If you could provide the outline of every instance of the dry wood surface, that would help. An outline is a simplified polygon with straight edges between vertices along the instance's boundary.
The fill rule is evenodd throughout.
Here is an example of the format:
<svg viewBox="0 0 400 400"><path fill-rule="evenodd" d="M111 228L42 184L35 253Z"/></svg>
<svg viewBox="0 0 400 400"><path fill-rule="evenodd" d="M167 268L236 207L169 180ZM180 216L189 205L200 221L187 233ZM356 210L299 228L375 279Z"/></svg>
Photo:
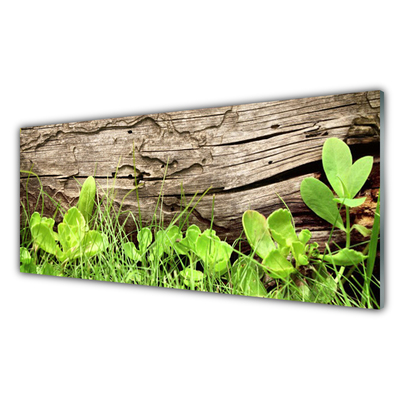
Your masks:
<svg viewBox="0 0 400 400"><path fill-rule="evenodd" d="M352 218L363 225L371 226L379 186L380 138L380 91L335 95L173 112L22 128L20 134L20 170L30 170L39 176L44 190L67 208L76 204L79 194L79 185L90 175L95 175L100 195L114 187L115 205L138 216L136 191L129 193L135 186L134 158L142 219L150 221L162 190L162 196L159 205L166 223L180 210L183 188L187 202L196 193L200 194L211 187L190 217L190 221L205 229L210 225L214 195L214 215L213 226L217 233L231 241L237 238L242 231L241 216L246 209L255 209L267 216L276 209L283 206L280 196L289 207L294 217L297 228L309 228L313 233L313 239L321 243L327 240L331 227L312 213L302 202L299 189L302 180L309 175L323 178L321 156L323 142L330 137L337 137L344 140L350 145L355 156L374 155L374 172L361 192L368 197L366 204L353 212ZM31 175L27 186L27 173L20 173L20 199L25 205L27 192L31 211L39 196L39 181ZM44 211L47 216L53 215L56 206L46 197ZM135 228L131 218L126 227L128 231ZM341 241L340 234L335 234L335 239Z"/></svg>

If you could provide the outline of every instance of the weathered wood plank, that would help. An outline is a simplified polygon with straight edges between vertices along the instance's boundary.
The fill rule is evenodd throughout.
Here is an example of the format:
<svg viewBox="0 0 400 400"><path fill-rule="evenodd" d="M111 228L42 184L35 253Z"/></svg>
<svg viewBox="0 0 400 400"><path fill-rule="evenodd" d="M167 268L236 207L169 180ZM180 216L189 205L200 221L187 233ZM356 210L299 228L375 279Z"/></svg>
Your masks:
<svg viewBox="0 0 400 400"><path fill-rule="evenodd" d="M75 205L80 191L75 179L81 182L89 175L96 175L99 186L105 189L113 184L112 178L117 174L115 200L118 205L134 186L134 157L139 188L140 203L143 219L150 219L162 187L164 196L162 206L166 222L179 210L182 186L187 197L212 187L215 195L214 225L219 233L224 234L231 240L235 239L241 232L241 214L250 207L266 214L282 206L278 193L290 207L300 228L309 227L322 242L327 238L329 227L311 213L301 201L299 190L300 183L305 176L321 173L321 152L324 141L329 137L335 136L346 141L358 155L371 154L375 156L375 177L379 175L380 133L380 91L365 92L195 110L51 125L20 129L20 170L31 170L40 176L44 189L64 206ZM193 222L205 227L211 219L212 197L210 192L200 203L192 217ZM126 197L122 209L137 213L136 194L132 193ZM28 190L32 206L39 193L37 182L31 177ZM21 173L21 200L24 201L27 174ZM371 180L363 190L377 189L379 182ZM51 215L55 207L47 201L45 211ZM372 200L375 192L369 192Z"/></svg>

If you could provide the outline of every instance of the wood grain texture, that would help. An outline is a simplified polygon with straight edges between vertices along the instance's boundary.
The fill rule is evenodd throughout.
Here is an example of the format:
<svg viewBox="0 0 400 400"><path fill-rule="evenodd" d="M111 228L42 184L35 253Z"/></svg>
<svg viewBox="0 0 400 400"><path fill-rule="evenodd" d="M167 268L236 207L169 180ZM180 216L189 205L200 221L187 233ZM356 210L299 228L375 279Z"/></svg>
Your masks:
<svg viewBox="0 0 400 400"><path fill-rule="evenodd" d="M353 217L367 225L370 221L363 215L372 213L379 183L380 128L380 91L372 91L349 94L325 96L175 112L51 125L20 129L20 170L31 170L40 177L44 191L55 198L65 208L77 203L79 192L77 181L82 183L87 176L95 175L100 195L114 185L116 205L137 215L138 209L135 192L127 194L135 186L133 156L135 161L141 212L143 220L150 220L162 188L164 195L160 204L166 222L180 209L182 187L187 199L212 187L191 216L191 221L203 228L209 227L214 196L214 227L220 235L231 241L240 236L242 213L248 209L255 209L266 215L283 206L278 194L292 210L297 228L310 228L316 241L323 242L329 236L329 226L307 209L301 199L299 189L301 181L307 176L322 176L321 147L328 137L337 137L346 141L357 157L370 154L375 156L374 174L363 189L369 200L369 205L360 215L360 210L355 210ZM38 180L31 177L27 188L27 174L20 173L21 202L26 202L26 192L32 209L39 195ZM45 214L51 216L56 208L49 199L45 198ZM131 222L126 229L134 229Z"/></svg>

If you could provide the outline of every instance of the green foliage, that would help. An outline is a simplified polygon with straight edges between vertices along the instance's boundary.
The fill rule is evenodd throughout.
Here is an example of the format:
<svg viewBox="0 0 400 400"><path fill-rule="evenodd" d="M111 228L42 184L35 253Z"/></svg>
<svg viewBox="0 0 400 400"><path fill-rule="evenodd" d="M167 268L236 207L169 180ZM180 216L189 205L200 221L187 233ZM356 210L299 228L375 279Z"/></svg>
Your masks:
<svg viewBox="0 0 400 400"><path fill-rule="evenodd" d="M357 265L369 257L363 255L361 252L346 248L343 248L336 253L332 255L325 255L320 257L323 261L332 264L340 266L348 266Z"/></svg>
<svg viewBox="0 0 400 400"><path fill-rule="evenodd" d="M306 244L311 238L311 232L308 230L302 230L297 236L292 220L292 215L287 209L278 209L271 214L267 219L262 215L256 211L250 210L246 211L243 215L242 221L245 233L250 245L256 254L262 258L262 264L269 275L274 278L281 279L287 277L297 270L287 258L291 254L297 268L301 265L307 265L309 262L309 252L310 246ZM313 251L317 250L314 245Z"/></svg>
<svg viewBox="0 0 400 400"><path fill-rule="evenodd" d="M325 173L328 180L338 197L336 198L330 189L322 182L314 178L305 178L302 183L300 189L302 198L306 205L320 217L324 219L336 227L344 231L349 235L349 227L345 226L339 212L337 204L343 204L347 209L350 207L359 207L365 200L365 198L353 199L357 194L365 183L372 169L373 163L373 157L369 156L364 157L358 160L353 164L351 150L344 142L337 138L330 138L325 141L322 152L322 162Z"/></svg>
<svg viewBox="0 0 400 400"><path fill-rule="evenodd" d="M34 212L30 219L30 230L34 243L34 247L42 250L57 257L60 262L63 262L80 258L84 256L88 258L92 257L104 251L108 245L106 236L98 231L89 230L88 223L90 217L89 210L92 212L94 201L95 191L93 191L94 179L93 181L88 178L83 187L79 201L81 206L85 213L86 218L77 207L70 208L64 216L63 222L58 225L58 233L54 232L53 228L55 223L54 219L50 218L41 217L38 212Z"/></svg>
<svg viewBox="0 0 400 400"><path fill-rule="evenodd" d="M252 249L252 254L246 255L240 252L241 237L231 245L220 239L213 228L203 230L192 224L185 230L188 206L166 227L157 222L156 210L150 226L145 226L128 210L128 216L132 217L137 227L137 244L127 241L124 224L120 225L121 207L114 217L113 196L101 207L96 207L96 222L103 231L90 230L91 217L95 204L96 187L94 179L90 176L82 186L78 206L69 209L55 231L55 223L53 218L43 218L36 211L29 218L28 241L21 240L20 257L20 268L22 272L159 286L261 297L269 297L310 302L349 305L356 305L355 299L347 294L342 282L350 281L352 271L357 270L365 278L362 286L354 279L350 285L355 294L358 289L361 306L376 307L377 303L370 289L371 284L379 285L372 273L376 255L376 248L379 232L379 210L376 216L368 255L366 250L362 253L350 248L348 239L345 247L332 253L327 243L325 253L321 254L316 243L311 243L312 233L306 229L297 232L289 209L277 209L267 218L256 211L248 210L243 214L242 221L245 235ZM335 193L325 184L313 178L306 178L301 184L301 194L305 202L316 214L347 234L348 238L351 230L356 230L365 236L371 235L371 230L355 223L351 228L347 217L345 223L339 213L339 207L347 209L363 204L365 198L354 198L368 177L373 158L366 157L353 164L350 151L345 144L337 139L328 139L323 150L323 164L329 181ZM102 257L92 258L102 252Z"/></svg>
<svg viewBox="0 0 400 400"><path fill-rule="evenodd" d="M260 280L259 270L257 267L257 265L251 258L242 256L238 260L237 259L232 267L231 275L232 273L232 284L235 289L241 294L246 296L263 297L267 297L267 292L264 286Z"/></svg>
<svg viewBox="0 0 400 400"><path fill-rule="evenodd" d="M85 181L82 187L79 198L78 205L78 209L83 216L85 220L87 225L89 226L90 219L92 215L93 209L95 202L96 186L94 178L90 175Z"/></svg>
<svg viewBox="0 0 400 400"><path fill-rule="evenodd" d="M33 259L30 254L28 249L24 247L20 247L20 271L25 273L29 273L36 274L36 266Z"/></svg>

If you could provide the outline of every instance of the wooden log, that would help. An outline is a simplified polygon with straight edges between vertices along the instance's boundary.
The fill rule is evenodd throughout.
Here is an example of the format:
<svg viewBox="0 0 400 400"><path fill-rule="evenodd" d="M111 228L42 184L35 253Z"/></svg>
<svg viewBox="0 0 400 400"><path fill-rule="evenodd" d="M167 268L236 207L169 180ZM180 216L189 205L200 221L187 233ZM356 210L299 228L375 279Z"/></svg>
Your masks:
<svg viewBox="0 0 400 400"><path fill-rule="evenodd" d="M314 240L322 243L328 239L330 226L311 212L302 202L299 189L302 180L309 175L323 178L321 154L323 144L328 137L337 137L347 142L356 156L374 155L374 171L361 193L368 197L366 205L353 211L352 219L371 227L379 185L380 141L380 90L355 93L174 112L23 128L20 133L20 168L25 171L30 170L39 176L44 191L66 208L76 204L79 194L79 185L90 175L96 176L100 196L113 187L115 205L123 211L130 210L137 217L138 209L135 188L135 167L139 193L141 217L145 221L151 221L161 191L160 207L165 224L180 210L183 190L187 201L195 194L211 189L197 206L190 218L190 222L198 224L202 229L209 227L213 215L213 226L217 233L233 242L242 232L241 217L245 210L254 209L266 215L283 206L280 196L290 208L297 227L311 229ZM39 183L34 177L22 172L20 176L21 222L23 223L27 194L31 212L39 197ZM55 206L48 197L44 197L44 214L50 216L54 214ZM126 227L128 231L135 229L131 218ZM335 240L342 241L341 233L335 233Z"/></svg>

